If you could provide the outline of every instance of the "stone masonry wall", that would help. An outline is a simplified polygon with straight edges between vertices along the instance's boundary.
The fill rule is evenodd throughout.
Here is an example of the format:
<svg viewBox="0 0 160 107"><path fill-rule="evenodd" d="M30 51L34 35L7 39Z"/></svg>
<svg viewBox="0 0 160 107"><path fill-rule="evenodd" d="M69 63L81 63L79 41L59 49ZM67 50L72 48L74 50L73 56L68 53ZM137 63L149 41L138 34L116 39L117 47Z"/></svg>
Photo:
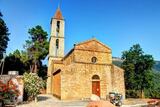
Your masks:
<svg viewBox="0 0 160 107"><path fill-rule="evenodd" d="M118 92L122 94L124 99L125 97L125 89L124 76L124 70L114 65L112 67L112 84L113 88L112 91Z"/></svg>
<svg viewBox="0 0 160 107"><path fill-rule="evenodd" d="M100 94L101 98L106 98L107 93L109 93L110 92L112 88L111 79L111 70L110 72L111 67L109 66L101 65L91 64L87 64L75 63L64 69L67 71L63 71L61 77L61 98L62 100L73 99L81 99L90 98L92 93L92 76L95 75L99 75L100 79Z"/></svg>
<svg viewBox="0 0 160 107"><path fill-rule="evenodd" d="M50 57L48 62L48 66L47 77L48 75L47 82L47 94L51 94L52 92L52 84L51 86L52 82L52 75L53 65L53 61L52 63L53 59L51 58Z"/></svg>
<svg viewBox="0 0 160 107"><path fill-rule="evenodd" d="M91 60L92 57L96 57L97 58L97 62L95 63L104 64L111 64L112 62L112 58L111 53L98 52L88 51L76 50L74 51L75 55L75 61L78 62L92 63Z"/></svg>
<svg viewBox="0 0 160 107"><path fill-rule="evenodd" d="M69 55L69 56L64 59L64 61L63 61L65 66L70 65L74 60L74 51L73 53Z"/></svg>

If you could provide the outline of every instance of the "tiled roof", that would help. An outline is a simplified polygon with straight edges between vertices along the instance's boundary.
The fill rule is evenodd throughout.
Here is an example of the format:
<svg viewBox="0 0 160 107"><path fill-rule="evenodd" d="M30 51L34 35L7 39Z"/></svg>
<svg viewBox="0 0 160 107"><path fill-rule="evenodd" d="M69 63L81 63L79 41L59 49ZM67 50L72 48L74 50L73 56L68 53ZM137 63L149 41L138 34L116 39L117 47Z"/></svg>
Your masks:
<svg viewBox="0 0 160 107"><path fill-rule="evenodd" d="M111 48L110 48L96 39L94 38L77 44L75 45L75 49L82 50L94 51L101 52L111 52Z"/></svg>
<svg viewBox="0 0 160 107"><path fill-rule="evenodd" d="M54 16L55 19L61 19L59 20L64 19L62 15L62 13L59 7L56 11L56 12Z"/></svg>

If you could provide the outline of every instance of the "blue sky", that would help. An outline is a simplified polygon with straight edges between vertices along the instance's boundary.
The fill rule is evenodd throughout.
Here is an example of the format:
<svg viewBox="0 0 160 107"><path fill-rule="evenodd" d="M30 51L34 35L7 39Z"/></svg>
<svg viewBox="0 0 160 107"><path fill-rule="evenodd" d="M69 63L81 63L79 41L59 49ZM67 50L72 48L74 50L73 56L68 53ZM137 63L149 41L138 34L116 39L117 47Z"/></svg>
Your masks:
<svg viewBox="0 0 160 107"><path fill-rule="evenodd" d="M160 0L62 0L61 9L66 22L65 37L65 54L73 47L73 44L84 41L90 39L94 36L95 37L102 42L107 45L112 49L113 56L121 57L122 51L127 50L134 44L139 43L143 49L145 53L153 55L156 60L160 60L160 44L159 46L160 40ZM23 50L23 45L28 38L28 29L33 27L37 25L41 25L44 29L46 31L50 34L50 23L51 17L53 17L56 10L58 6L59 0L0 0L0 11L3 13L5 22L6 22L8 27L11 34L9 44L7 49L7 53L13 52L16 48L17 49Z"/></svg>

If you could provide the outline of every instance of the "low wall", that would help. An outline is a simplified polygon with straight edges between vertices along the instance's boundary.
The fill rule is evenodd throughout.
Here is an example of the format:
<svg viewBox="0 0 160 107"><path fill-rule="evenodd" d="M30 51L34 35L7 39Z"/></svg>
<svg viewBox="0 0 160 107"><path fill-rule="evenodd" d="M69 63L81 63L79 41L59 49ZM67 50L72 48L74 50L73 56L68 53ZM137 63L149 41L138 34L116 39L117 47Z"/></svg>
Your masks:
<svg viewBox="0 0 160 107"><path fill-rule="evenodd" d="M23 93L24 87L23 76L19 76L7 75L2 75L1 74L0 79L3 83L7 83L8 81L12 81L17 87L17 88L20 92L19 96L18 97L18 102L22 102L23 100Z"/></svg>

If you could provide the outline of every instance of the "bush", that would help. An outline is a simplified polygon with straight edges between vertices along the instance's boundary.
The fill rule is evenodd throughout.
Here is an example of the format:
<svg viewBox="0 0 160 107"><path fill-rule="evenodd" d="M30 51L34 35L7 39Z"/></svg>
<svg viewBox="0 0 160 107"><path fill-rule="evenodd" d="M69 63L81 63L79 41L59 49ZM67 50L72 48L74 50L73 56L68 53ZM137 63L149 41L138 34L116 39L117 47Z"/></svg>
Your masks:
<svg viewBox="0 0 160 107"><path fill-rule="evenodd" d="M160 89L160 81L159 76L160 78L160 72L154 72L153 85L151 88L147 89L145 89L145 93L146 97L151 98L156 98L160 99L160 91L159 93Z"/></svg>
<svg viewBox="0 0 160 107"><path fill-rule="evenodd" d="M160 99L160 93L159 92L160 88L156 89L152 88L153 89L146 89L144 90L145 96L145 98L149 98ZM140 98L140 91L134 90L126 90L126 98Z"/></svg>
<svg viewBox="0 0 160 107"><path fill-rule="evenodd" d="M160 99L160 91L159 93L160 88L156 88L158 89L151 89L145 90L145 96L148 98Z"/></svg>
<svg viewBox="0 0 160 107"><path fill-rule="evenodd" d="M16 85L14 84L12 80L11 80L6 83L3 83L0 79L0 98L2 98L3 102L6 104L12 104L16 103L16 100L19 95L20 95L20 91L18 90Z"/></svg>
<svg viewBox="0 0 160 107"><path fill-rule="evenodd" d="M139 98L139 94L140 96L139 91L135 90L126 90L126 98Z"/></svg>
<svg viewBox="0 0 160 107"><path fill-rule="evenodd" d="M37 97L38 94L40 94L40 89L43 89L45 85L45 83L42 78L40 78L37 74L29 73L24 73L23 79L24 81L24 88L25 90L23 91L27 92L27 94L30 100L32 100Z"/></svg>

